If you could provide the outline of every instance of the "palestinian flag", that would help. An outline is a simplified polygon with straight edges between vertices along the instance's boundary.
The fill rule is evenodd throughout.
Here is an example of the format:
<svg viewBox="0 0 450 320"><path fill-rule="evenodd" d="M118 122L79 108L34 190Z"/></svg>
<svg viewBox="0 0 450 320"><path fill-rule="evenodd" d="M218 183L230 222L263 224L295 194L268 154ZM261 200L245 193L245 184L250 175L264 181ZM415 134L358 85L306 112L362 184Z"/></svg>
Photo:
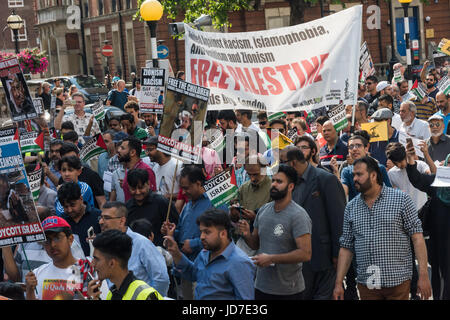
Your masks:
<svg viewBox="0 0 450 320"><path fill-rule="evenodd" d="M286 117L286 113L284 112L278 112L268 115L268 122L272 121L273 120L279 119L283 117Z"/></svg>
<svg viewBox="0 0 450 320"><path fill-rule="evenodd" d="M107 151L107 147L103 139L101 134L97 134L97 135L93 137L85 143L80 151L80 159L85 162L86 162L91 159L91 158L100 154Z"/></svg>
<svg viewBox="0 0 450 320"><path fill-rule="evenodd" d="M31 132L27 132L20 134L20 141L19 141L22 154L30 152L34 152L38 153L39 152L44 151L44 132L39 133L35 131L29 131Z"/></svg>
<svg viewBox="0 0 450 320"><path fill-rule="evenodd" d="M424 90L422 85L418 83L418 79L417 81L416 79L410 91L417 97L418 101L420 101L425 97L426 93L426 91Z"/></svg>
<svg viewBox="0 0 450 320"><path fill-rule="evenodd" d="M207 195L214 207L219 207L223 205L229 206L230 200L237 198L238 191L234 169L232 166L231 169L222 172L210 179L206 181L204 185L205 191Z"/></svg>
<svg viewBox="0 0 450 320"><path fill-rule="evenodd" d="M39 164L38 164L36 168L33 172L27 174L29 183L30 190L33 196L33 200L36 201L39 199L40 188L40 184L43 171Z"/></svg>

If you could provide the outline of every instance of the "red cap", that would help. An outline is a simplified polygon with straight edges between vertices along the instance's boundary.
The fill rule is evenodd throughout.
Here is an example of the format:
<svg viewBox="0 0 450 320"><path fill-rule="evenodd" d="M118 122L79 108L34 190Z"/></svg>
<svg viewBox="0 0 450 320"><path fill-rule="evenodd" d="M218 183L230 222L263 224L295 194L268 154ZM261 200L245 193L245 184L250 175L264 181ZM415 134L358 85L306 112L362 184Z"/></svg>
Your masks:
<svg viewBox="0 0 450 320"><path fill-rule="evenodd" d="M50 216L43 220L41 224L44 231L45 232L49 231L54 232L61 232L67 229L71 230L71 228L67 221L60 217L56 216Z"/></svg>

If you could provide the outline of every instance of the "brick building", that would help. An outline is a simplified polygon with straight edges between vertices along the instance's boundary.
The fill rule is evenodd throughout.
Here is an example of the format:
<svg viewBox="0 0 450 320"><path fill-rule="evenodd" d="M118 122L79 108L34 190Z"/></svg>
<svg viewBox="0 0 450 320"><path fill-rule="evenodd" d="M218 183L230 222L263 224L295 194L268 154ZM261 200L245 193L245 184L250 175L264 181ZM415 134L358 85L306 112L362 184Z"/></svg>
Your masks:
<svg viewBox="0 0 450 320"><path fill-rule="evenodd" d="M8 52L15 52L15 39L12 31L8 26L6 21L9 15L11 15L13 11L23 19L24 25L18 32L18 40L19 50L23 50L25 48L29 48L38 47L38 34L34 27L36 23L35 7L34 0L2 0L0 3L1 38L2 37L0 42L1 46L1 51Z"/></svg>
<svg viewBox="0 0 450 320"><path fill-rule="evenodd" d="M150 35L146 22L132 19L137 10L136 0L79 0L82 9L86 57L88 73L102 80L107 64L111 73L118 72L128 81L130 72L140 72L140 68L145 65L145 61L151 58ZM403 9L398 1L365 0L358 2L345 1L346 7L358 4L363 4L363 22L362 27L363 41L367 42L373 59L380 76L385 75L385 69L391 57L390 6L392 6L394 37L394 51L398 51L397 58L401 61L405 60L405 44L403 38ZM421 63L426 59L432 57L432 53L436 46L443 37L449 37L450 23L450 1L434 0L425 5L418 0L412 0L409 11L412 40L417 40L418 48L416 52L417 64ZM261 0L260 10L233 12L229 16L232 26L224 32L240 32L270 29L289 25L290 19L290 11L289 2L280 0ZM171 38L168 31L168 23L175 22L164 16L158 23L157 36L158 40L163 40L165 45L169 47L169 59L174 70L184 70L184 41ZM312 5L308 3L305 13L305 22L320 18L321 10L319 4ZM327 15L343 9L342 5L329 3L326 0L323 4L323 14ZM112 44L114 52L113 56L106 59L101 54L101 48L105 43ZM210 27L205 30L218 32ZM176 21L182 21L181 15ZM51 0L34 0L38 1L53 1Z"/></svg>

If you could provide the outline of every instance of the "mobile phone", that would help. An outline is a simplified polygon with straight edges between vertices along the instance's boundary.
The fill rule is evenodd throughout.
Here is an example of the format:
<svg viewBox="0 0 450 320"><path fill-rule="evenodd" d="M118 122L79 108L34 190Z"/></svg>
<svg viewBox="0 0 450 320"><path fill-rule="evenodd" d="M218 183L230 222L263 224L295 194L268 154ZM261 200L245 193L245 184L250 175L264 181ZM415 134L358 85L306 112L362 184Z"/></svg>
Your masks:
<svg viewBox="0 0 450 320"><path fill-rule="evenodd" d="M87 234L89 238L91 238L95 236L95 233L93 228L92 226L87 230Z"/></svg>

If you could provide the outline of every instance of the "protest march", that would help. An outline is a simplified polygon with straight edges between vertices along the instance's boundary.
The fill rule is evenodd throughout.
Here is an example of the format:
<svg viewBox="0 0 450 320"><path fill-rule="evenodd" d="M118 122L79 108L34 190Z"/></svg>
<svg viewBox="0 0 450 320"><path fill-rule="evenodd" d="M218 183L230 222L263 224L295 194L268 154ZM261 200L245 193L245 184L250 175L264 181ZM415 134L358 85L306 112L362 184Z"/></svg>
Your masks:
<svg viewBox="0 0 450 320"><path fill-rule="evenodd" d="M437 46L433 68L429 60L418 73L412 74L405 63L397 62L387 76L375 68L368 43L362 31L364 7L358 4L319 19L287 27L249 32L208 32L193 24L183 24L185 70L173 70L169 59L154 57L138 68L131 83L122 76L105 79L109 93L93 102L78 88L58 80L41 84L39 94L30 89L18 58L0 58L0 78L10 121L0 126L0 299L21 300L354 300L450 300L450 208L450 51L446 37Z"/></svg>

